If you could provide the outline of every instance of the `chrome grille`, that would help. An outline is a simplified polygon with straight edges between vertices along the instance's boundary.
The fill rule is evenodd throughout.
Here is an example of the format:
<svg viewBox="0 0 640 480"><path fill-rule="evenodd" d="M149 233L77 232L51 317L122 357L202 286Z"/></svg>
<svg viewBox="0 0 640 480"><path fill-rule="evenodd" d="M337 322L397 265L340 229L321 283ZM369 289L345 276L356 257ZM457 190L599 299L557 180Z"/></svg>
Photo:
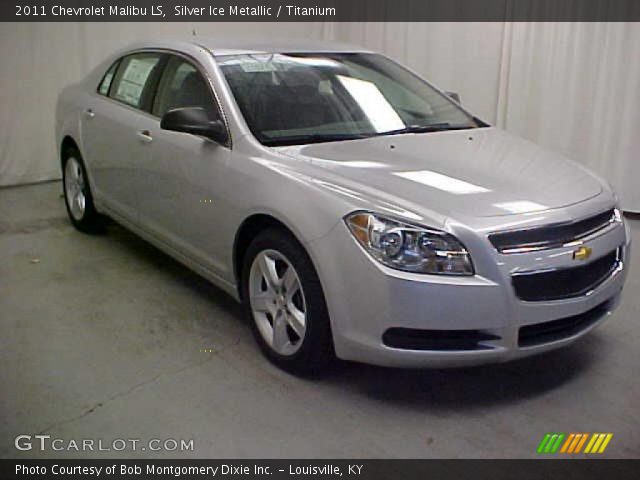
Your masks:
<svg viewBox="0 0 640 480"><path fill-rule="evenodd" d="M611 209L597 215L573 222L502 232L493 233L488 236L489 240L499 252L504 254L528 252L561 247L567 244L587 237L605 228L618 221L618 214L615 209Z"/></svg>

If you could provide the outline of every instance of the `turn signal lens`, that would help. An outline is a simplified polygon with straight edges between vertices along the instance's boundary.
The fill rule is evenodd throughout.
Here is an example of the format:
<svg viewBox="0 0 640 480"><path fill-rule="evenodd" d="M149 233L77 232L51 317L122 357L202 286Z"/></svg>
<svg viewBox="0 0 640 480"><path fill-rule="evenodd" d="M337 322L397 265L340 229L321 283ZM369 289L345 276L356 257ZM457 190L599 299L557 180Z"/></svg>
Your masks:
<svg viewBox="0 0 640 480"><path fill-rule="evenodd" d="M464 246L453 236L445 232L424 227L412 225L380 215L367 212L355 212L345 217L345 221L352 234L368 253L384 265L399 270L417 273L449 275L473 275L474 271L470 256Z"/></svg>

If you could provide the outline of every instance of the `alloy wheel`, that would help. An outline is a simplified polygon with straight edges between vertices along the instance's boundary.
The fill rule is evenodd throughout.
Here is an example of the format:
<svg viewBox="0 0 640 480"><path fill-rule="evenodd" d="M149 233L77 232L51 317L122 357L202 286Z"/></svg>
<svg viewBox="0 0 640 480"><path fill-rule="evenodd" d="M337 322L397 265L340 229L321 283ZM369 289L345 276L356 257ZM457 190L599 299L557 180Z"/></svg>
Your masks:
<svg viewBox="0 0 640 480"><path fill-rule="evenodd" d="M286 356L293 355L301 346L305 337L307 321L306 304L300 279L295 269L289 260L280 252L273 250L263 250L256 255L251 266L249 278L249 299L253 318L262 337L272 350L281 355Z"/></svg>
<svg viewBox="0 0 640 480"><path fill-rule="evenodd" d="M75 220L80 221L84 215L86 206L85 187L85 181L83 171L81 165L73 156L67 159L65 167L64 185L65 187L65 198L71 214Z"/></svg>

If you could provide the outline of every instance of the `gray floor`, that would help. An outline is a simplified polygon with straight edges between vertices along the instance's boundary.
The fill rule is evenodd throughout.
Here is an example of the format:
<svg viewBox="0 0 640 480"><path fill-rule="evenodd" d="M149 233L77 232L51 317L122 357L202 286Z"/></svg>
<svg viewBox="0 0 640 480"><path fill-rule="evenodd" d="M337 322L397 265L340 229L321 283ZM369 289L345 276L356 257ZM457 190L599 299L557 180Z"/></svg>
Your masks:
<svg viewBox="0 0 640 480"><path fill-rule="evenodd" d="M346 363L328 377L317 381L302 380L278 371L262 358L234 301L168 257L114 224L105 235L89 236L78 233L67 223L59 182L0 190L0 456L120 457L535 457L535 448L546 431L614 432L605 457L640 457L640 269L640 253L636 247L623 305L607 324L570 349L509 364L448 371L402 371ZM62 439L102 438L106 445L116 438L194 439L193 453L112 452L17 452L12 445L15 435L43 433ZM636 244L640 244L640 220L630 220Z"/></svg>

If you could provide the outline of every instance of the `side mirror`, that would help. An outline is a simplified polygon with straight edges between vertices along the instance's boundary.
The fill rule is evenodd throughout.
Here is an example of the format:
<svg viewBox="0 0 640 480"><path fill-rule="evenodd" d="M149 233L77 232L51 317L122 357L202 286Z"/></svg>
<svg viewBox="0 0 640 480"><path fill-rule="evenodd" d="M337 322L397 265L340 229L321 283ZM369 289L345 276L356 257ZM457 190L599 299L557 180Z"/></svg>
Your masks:
<svg viewBox="0 0 640 480"><path fill-rule="evenodd" d="M461 100L459 94L455 92L445 92L447 96L448 96L457 103L460 104L461 104Z"/></svg>
<svg viewBox="0 0 640 480"><path fill-rule="evenodd" d="M184 107L169 110L162 117L160 124L161 129L192 134L202 136L224 145L228 139L228 135L225 126L221 120L210 120L204 108L200 107Z"/></svg>

